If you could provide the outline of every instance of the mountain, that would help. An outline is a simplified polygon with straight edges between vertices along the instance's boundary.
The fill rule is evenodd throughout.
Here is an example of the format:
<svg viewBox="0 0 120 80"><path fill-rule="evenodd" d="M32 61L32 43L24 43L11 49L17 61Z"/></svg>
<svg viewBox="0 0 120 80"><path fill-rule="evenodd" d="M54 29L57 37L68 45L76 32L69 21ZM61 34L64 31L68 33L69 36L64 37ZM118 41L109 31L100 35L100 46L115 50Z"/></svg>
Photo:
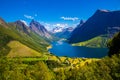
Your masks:
<svg viewBox="0 0 120 80"><path fill-rule="evenodd" d="M94 14L94 15L89 18L85 23L81 25L79 24L76 29L73 29L75 30L71 33L71 37L68 39L70 43L74 43L88 40L97 36L107 34L112 34L114 33L110 33L108 32L112 32L114 28L115 33L116 31L117 33L120 29L119 30L120 26L120 11L115 11L101 10L97 10Z"/></svg>
<svg viewBox="0 0 120 80"><path fill-rule="evenodd" d="M74 29L73 27L70 27L66 28L56 28L59 30L55 30L55 28L53 29L54 35L60 38L67 38L65 39L69 38L71 33ZM55 31L55 32L54 33L54 31Z"/></svg>
<svg viewBox="0 0 120 80"><path fill-rule="evenodd" d="M54 29L53 27L52 33L57 33L62 32L64 28L62 27L55 27Z"/></svg>
<svg viewBox="0 0 120 80"><path fill-rule="evenodd" d="M35 56L36 55L37 57L38 53L40 54L47 53L48 53L47 48L49 45L49 43L44 39L43 38L43 37L37 34L31 30L30 29L29 27L24 24L24 22L20 21L13 22L11 23L7 23L2 19L0 19L0 24L1 22L0 27L0 53L1 53L0 55L9 55L9 52L10 54L12 50L14 54L14 51L16 55L20 53L25 54L25 53L30 55L30 54ZM21 47L19 46L21 49L21 50L22 51L16 49L19 48L14 46L16 48L12 49L13 47L8 46L10 42L14 42L13 44L17 46L16 44L19 43L18 46L20 43ZM36 54L32 53L36 51ZM26 51L28 52L23 52ZM18 51L19 51L20 51L19 53Z"/></svg>
<svg viewBox="0 0 120 80"><path fill-rule="evenodd" d="M0 17L0 25L6 27L7 27L7 23Z"/></svg>
<svg viewBox="0 0 120 80"><path fill-rule="evenodd" d="M30 29L22 20L19 20L12 23L8 23L15 27L16 30L24 33L29 34L31 30Z"/></svg>
<svg viewBox="0 0 120 80"><path fill-rule="evenodd" d="M30 24L30 29L38 34L43 37L50 38L52 38L50 34L45 27L38 22L34 20L32 20Z"/></svg>
<svg viewBox="0 0 120 80"><path fill-rule="evenodd" d="M85 23L83 20L81 20L79 26L78 24L77 28L81 26Z"/></svg>

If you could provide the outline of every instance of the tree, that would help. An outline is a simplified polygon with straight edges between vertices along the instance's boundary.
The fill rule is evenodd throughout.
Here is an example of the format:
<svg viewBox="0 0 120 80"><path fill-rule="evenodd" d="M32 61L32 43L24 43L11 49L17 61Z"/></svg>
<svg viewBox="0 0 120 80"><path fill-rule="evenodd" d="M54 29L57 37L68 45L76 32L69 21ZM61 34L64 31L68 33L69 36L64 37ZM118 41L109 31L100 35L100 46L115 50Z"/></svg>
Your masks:
<svg viewBox="0 0 120 80"><path fill-rule="evenodd" d="M114 37L108 44L109 51L108 54L110 57L115 54L118 54L116 55L120 54L120 32L118 33L114 36Z"/></svg>

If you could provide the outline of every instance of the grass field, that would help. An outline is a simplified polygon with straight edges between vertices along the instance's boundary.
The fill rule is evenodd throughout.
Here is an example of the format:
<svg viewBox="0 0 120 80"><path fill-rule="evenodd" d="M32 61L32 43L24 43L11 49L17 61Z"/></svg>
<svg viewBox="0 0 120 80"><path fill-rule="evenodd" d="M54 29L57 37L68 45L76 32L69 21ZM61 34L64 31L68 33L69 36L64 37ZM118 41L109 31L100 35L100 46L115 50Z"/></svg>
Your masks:
<svg viewBox="0 0 120 80"><path fill-rule="evenodd" d="M9 57L19 57L32 56L41 56L41 53L38 52L30 48L23 44L18 41L12 41L7 44L9 48L10 46L11 49L8 55L6 56Z"/></svg>

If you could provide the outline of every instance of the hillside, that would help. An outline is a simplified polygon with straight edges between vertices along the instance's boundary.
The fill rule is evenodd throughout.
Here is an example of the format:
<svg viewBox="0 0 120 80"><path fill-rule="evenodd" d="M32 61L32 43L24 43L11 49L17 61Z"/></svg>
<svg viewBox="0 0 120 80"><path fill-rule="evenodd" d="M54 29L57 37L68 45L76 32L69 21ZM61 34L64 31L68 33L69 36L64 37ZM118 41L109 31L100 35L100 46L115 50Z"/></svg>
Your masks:
<svg viewBox="0 0 120 80"><path fill-rule="evenodd" d="M8 53L10 49L7 45L10 41L14 41L12 40L18 41L22 44L27 46L28 47L37 51L41 53L48 53L47 48L48 45L49 47L49 44L46 40L42 39L42 37L37 34L33 32L29 29L26 29L27 30L28 30L27 34L24 30L26 30L24 29L23 31L22 27L27 28L23 26L15 26L15 24L13 23L9 23L9 24L5 22L5 21L1 19L0 21L2 21L0 25L0 36L1 34L0 38L0 42L1 46L0 47L0 51L4 53L2 54L6 54Z"/></svg>
<svg viewBox="0 0 120 80"><path fill-rule="evenodd" d="M51 39L52 39L52 36L50 34L44 26L38 22L34 20L33 19L30 23L30 29L39 35L46 38Z"/></svg>
<svg viewBox="0 0 120 80"><path fill-rule="evenodd" d="M68 39L70 43L75 43L85 41L93 38L98 36L106 34L111 35L117 32L119 32L120 28L120 13L119 9L118 11L113 11L101 10L97 10L88 20L81 25L79 24L74 30L71 34L71 37Z"/></svg>
<svg viewBox="0 0 120 80"><path fill-rule="evenodd" d="M8 43L7 46L10 47L11 50L10 51L7 56L8 57L30 57L41 56L42 53L40 53L32 49L21 43L17 41L12 41Z"/></svg>
<svg viewBox="0 0 120 80"><path fill-rule="evenodd" d="M77 43L71 45L76 46L83 46L93 48L103 48L107 47L107 42L108 38L105 36L98 36L89 40Z"/></svg>

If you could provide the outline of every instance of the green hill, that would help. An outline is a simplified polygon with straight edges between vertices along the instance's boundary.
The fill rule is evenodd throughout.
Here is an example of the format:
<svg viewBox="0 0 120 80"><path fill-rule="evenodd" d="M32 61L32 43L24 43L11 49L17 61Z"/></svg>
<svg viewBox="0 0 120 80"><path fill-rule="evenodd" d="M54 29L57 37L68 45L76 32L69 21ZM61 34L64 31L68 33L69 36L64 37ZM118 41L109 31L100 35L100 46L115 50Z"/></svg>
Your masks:
<svg viewBox="0 0 120 80"><path fill-rule="evenodd" d="M73 44L71 45L76 46L82 46L94 48L105 48L106 46L106 45L108 38L107 37L102 35L103 36L98 36L89 40L86 41Z"/></svg>
<svg viewBox="0 0 120 80"><path fill-rule="evenodd" d="M8 55L6 56L11 57L25 57L28 56L26 57L30 56L28 57L33 56L31 57L36 56L41 56L41 53L38 52L32 49L21 43L17 41L12 41L8 43L7 46L11 48L11 49Z"/></svg>
<svg viewBox="0 0 120 80"><path fill-rule="evenodd" d="M0 23L2 21L2 23L0 24L0 53L1 53L1 55L7 55L8 54L11 48L9 46L6 45L11 41L15 40L15 41L19 41L21 44L26 45L28 47L37 51L37 52L39 52L39 53L48 53L47 48L49 46L49 43L44 39L42 37L31 31L31 30L29 30L29 33L25 33L24 31L23 32L21 28L18 29L16 29L16 26L9 24L8 23L4 22L4 20L0 20ZM17 26L17 27L21 27L21 26ZM21 29L20 31L19 29Z"/></svg>

